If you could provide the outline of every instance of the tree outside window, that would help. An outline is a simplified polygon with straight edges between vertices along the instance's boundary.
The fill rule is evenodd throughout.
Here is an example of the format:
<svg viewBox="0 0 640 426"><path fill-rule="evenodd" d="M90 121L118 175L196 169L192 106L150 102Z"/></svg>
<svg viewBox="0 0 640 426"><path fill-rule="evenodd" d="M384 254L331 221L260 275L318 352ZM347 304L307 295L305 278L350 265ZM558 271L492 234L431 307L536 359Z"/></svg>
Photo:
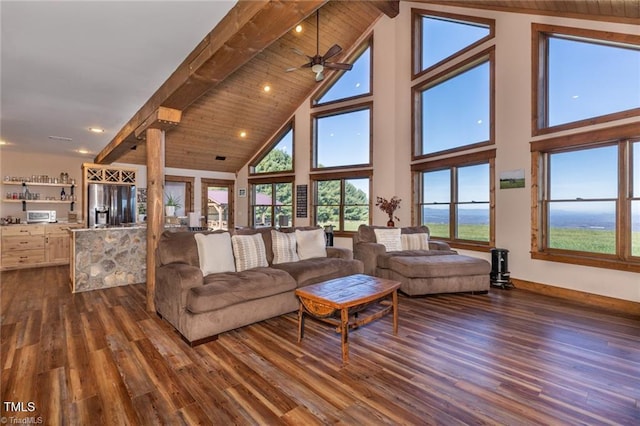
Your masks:
<svg viewBox="0 0 640 426"><path fill-rule="evenodd" d="M315 185L316 200L314 208L315 224L321 226L327 226L332 225L335 231L356 231L360 224L368 224L370 215L369 178L359 178L350 179L344 178L340 179L316 180Z"/></svg>
<svg viewBox="0 0 640 426"><path fill-rule="evenodd" d="M293 182L273 182L271 183L260 183L251 185L252 191L252 203L251 207L252 213L252 227L272 227L276 228L293 226Z"/></svg>

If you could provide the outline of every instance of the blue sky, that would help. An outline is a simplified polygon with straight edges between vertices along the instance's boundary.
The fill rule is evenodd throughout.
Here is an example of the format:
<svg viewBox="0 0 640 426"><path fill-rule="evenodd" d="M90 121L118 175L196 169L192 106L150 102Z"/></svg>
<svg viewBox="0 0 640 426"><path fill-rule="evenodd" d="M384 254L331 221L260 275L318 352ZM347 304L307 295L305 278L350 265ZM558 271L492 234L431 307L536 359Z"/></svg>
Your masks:
<svg viewBox="0 0 640 426"><path fill-rule="evenodd" d="M327 167L355 164L369 164L370 138L370 109L365 109L357 111L319 118L317 120L317 137L319 141L317 149L317 163Z"/></svg>
<svg viewBox="0 0 640 426"><path fill-rule="evenodd" d="M640 51L617 47L551 37L549 43L549 125L551 126L635 108L640 106Z"/></svg>
<svg viewBox="0 0 640 426"><path fill-rule="evenodd" d="M323 97L319 99L318 103L324 103L347 97L356 96L368 93L370 90L370 48L367 48L357 59L353 64L353 70L344 72L338 81L325 93ZM333 62L330 58L329 62Z"/></svg>
<svg viewBox="0 0 640 426"><path fill-rule="evenodd" d="M422 44L425 47L422 52L422 69L426 69L469 45L481 39L489 34L489 30L488 26L478 25L472 25L434 18L423 18Z"/></svg>
<svg viewBox="0 0 640 426"><path fill-rule="evenodd" d="M549 51L549 125L556 125L628 109L640 107L640 50L551 37ZM424 123L423 130L425 145L424 154L489 140L489 63L485 62L424 91L422 99ZM552 198L561 199L617 197L617 148L609 147L591 151L556 154L552 157ZM323 142L318 151L318 162L326 166L334 166L369 162L369 117L366 111L321 119L318 128L318 136ZM422 69L429 67L488 34L488 28L480 25L471 25L439 19L424 18ZM345 73L322 100L329 101L368 92L370 54L368 49L355 64L353 70ZM470 200L487 191L482 186L488 179L488 166L462 169L460 200ZM449 181L448 172L429 174L425 202L437 201L449 202ZM637 143L633 162L635 170L633 178L636 197L640 195L640 143ZM601 209L602 203L580 203L582 209Z"/></svg>

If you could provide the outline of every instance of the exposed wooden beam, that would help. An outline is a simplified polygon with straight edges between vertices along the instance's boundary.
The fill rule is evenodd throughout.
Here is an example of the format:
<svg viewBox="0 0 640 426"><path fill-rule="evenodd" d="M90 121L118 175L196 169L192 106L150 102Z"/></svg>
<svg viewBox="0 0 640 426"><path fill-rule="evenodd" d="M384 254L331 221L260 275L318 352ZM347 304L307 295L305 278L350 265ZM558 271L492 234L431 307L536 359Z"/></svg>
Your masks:
<svg viewBox="0 0 640 426"><path fill-rule="evenodd" d="M134 132L136 139L146 139L146 130L152 128L165 131L179 124L181 119L181 111L175 109L164 107L159 107L156 111L147 118L143 122Z"/></svg>
<svg viewBox="0 0 640 426"><path fill-rule="evenodd" d="M399 4L399 0L380 1L376 0L373 0L369 2L390 18L395 18L399 14L400 8Z"/></svg>
<svg viewBox="0 0 640 426"><path fill-rule="evenodd" d="M328 0L312 0L296 1L276 0L262 1L239 1L222 20L188 56L168 79L118 133L115 137L95 158L95 163L102 164L114 162L127 152L135 142L135 132L151 114L161 106L182 110L222 81L264 49L277 40L298 23L324 4Z"/></svg>

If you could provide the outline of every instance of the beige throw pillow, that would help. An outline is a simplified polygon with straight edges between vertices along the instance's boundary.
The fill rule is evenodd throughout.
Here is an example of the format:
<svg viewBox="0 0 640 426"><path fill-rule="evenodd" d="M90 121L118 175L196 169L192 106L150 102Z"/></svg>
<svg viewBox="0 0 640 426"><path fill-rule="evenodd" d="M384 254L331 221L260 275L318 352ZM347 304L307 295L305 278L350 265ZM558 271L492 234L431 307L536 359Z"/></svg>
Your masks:
<svg viewBox="0 0 640 426"><path fill-rule="evenodd" d="M299 259L297 252L297 242L295 233L287 233L271 230L272 242L272 247L274 255L273 264L275 264L298 261Z"/></svg>
<svg viewBox="0 0 640 426"><path fill-rule="evenodd" d="M235 260L235 264L237 272L258 267L267 267L268 263L266 257L266 250L261 234L254 234L252 235L235 235L231 238Z"/></svg>
<svg viewBox="0 0 640 426"><path fill-rule="evenodd" d="M401 244L403 250L429 250L429 242L427 233L416 233L412 234L401 234Z"/></svg>
<svg viewBox="0 0 640 426"><path fill-rule="evenodd" d="M325 245L326 245L325 238L325 234L323 229L318 229L314 230L310 230L306 231L296 230L295 234L297 242L297 252L300 260L327 256Z"/></svg>
<svg viewBox="0 0 640 426"><path fill-rule="evenodd" d="M204 276L211 274L225 272L233 272L236 270L233 253L230 234L227 232L223 233L206 234L198 233L194 235L196 241L198 252L200 268Z"/></svg>
<svg viewBox="0 0 640 426"><path fill-rule="evenodd" d="M376 242L384 245L387 252L400 251L402 250L402 247L400 235L400 228L375 228L374 232L376 236Z"/></svg>

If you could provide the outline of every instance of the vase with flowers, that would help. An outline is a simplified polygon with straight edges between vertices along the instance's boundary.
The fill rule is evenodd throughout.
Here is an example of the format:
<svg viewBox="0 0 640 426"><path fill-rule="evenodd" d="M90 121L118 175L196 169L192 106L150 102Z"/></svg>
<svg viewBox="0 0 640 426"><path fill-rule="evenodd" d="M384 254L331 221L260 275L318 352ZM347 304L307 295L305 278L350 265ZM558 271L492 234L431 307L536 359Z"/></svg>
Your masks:
<svg viewBox="0 0 640 426"><path fill-rule="evenodd" d="M394 215L395 211L400 208L401 199L396 196L394 196L389 200L381 197L377 197L376 205L384 212L390 217L387 223L387 226L391 227L395 226L394 219L398 221L401 219Z"/></svg>

